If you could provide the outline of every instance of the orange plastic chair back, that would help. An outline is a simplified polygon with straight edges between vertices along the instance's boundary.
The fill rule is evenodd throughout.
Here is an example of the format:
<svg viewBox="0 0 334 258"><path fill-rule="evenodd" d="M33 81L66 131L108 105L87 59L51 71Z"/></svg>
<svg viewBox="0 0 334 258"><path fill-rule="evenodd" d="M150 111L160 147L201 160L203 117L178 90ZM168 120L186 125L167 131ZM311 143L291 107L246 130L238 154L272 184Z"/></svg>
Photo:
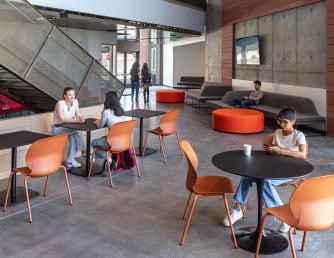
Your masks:
<svg viewBox="0 0 334 258"><path fill-rule="evenodd" d="M189 191L193 191L193 188L197 181L198 175L197 177L198 160L197 156L195 152L189 142L185 140L182 140L180 144L181 148L185 154L188 164L188 170L186 182L186 186Z"/></svg>
<svg viewBox="0 0 334 258"><path fill-rule="evenodd" d="M307 231L318 231L325 230L332 226L334 222L334 175L329 175L308 179L301 183L292 195L289 202L290 208L294 216L298 221L297 227L299 227Z"/></svg>
<svg viewBox="0 0 334 258"><path fill-rule="evenodd" d="M176 129L176 121L180 111L181 110L177 109L168 112L163 115L160 121L160 127L162 131L162 134L166 134L166 135L175 133Z"/></svg>
<svg viewBox="0 0 334 258"><path fill-rule="evenodd" d="M61 135L50 137L36 141L30 147L26 155L26 163L28 167L31 171L30 176L35 177L46 176L53 173L57 172L61 166L64 150L68 140L68 135L64 134L65 135Z"/></svg>
<svg viewBox="0 0 334 258"><path fill-rule="evenodd" d="M136 125L136 120L131 120L129 121L119 122L113 125L109 130L107 138L108 144L111 146L110 151L113 152L122 152L130 148L131 146L132 138L132 134L133 130Z"/></svg>
<svg viewBox="0 0 334 258"><path fill-rule="evenodd" d="M263 140L263 144L266 144L271 145L273 141L274 133L269 133L271 134L267 134L264 138ZM308 153L308 144L306 141L306 158L304 159L307 159Z"/></svg>

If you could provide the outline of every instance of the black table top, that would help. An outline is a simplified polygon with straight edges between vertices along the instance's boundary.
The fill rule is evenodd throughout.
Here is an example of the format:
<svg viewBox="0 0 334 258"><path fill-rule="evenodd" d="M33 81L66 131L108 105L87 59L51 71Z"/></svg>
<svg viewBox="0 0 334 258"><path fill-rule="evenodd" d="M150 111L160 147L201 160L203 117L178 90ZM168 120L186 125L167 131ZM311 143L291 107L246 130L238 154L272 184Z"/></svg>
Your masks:
<svg viewBox="0 0 334 258"><path fill-rule="evenodd" d="M133 110L125 111L125 116L127 116L139 118L147 118L151 117L158 116L165 114L165 112L161 111L154 110L142 109L137 109Z"/></svg>
<svg viewBox="0 0 334 258"><path fill-rule="evenodd" d="M212 162L216 167L232 174L261 179L295 178L307 175L311 173L313 169L313 166L305 160L295 158L281 155L275 155L269 154L263 151L252 150L251 156L245 156L243 150L238 150L236 151L228 151L217 154L212 158Z"/></svg>
<svg viewBox="0 0 334 258"><path fill-rule="evenodd" d="M28 145L38 140L45 138L50 137L50 135L43 134L29 131L18 131L16 132L8 133L0 135L0 149L6 149L13 148L21 146Z"/></svg>
<svg viewBox="0 0 334 258"><path fill-rule="evenodd" d="M87 118L84 123L66 123L56 124L53 126L60 127L61 127L73 129L83 131L92 131L98 129L96 124L93 122L97 119L95 118Z"/></svg>

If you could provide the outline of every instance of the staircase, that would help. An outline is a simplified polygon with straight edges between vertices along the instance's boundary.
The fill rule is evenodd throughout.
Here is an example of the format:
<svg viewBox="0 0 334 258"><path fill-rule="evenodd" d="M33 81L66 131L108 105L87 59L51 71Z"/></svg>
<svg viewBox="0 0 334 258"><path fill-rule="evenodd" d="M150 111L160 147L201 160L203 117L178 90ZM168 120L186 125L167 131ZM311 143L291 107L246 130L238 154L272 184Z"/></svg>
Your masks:
<svg viewBox="0 0 334 258"><path fill-rule="evenodd" d="M116 91L121 98L125 87L118 79L83 49L25 0L0 0L0 93L5 95L28 108L36 113L48 112L53 110L57 101L62 99L63 89L69 86L75 89L80 106L89 106L104 103L105 93L109 91Z"/></svg>

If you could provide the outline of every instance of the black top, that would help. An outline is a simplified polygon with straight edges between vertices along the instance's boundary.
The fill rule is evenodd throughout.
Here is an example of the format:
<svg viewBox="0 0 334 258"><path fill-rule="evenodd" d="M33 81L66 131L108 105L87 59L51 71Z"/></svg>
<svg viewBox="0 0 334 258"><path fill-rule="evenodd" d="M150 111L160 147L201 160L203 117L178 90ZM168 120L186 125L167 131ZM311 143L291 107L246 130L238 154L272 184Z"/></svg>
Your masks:
<svg viewBox="0 0 334 258"><path fill-rule="evenodd" d="M313 166L305 160L281 155L275 155L269 154L263 151L252 150L251 156L245 156L243 150L239 150L235 151L229 151L216 154L212 159L212 163L217 167L232 174L249 177L263 179L295 178L307 175L312 172Z"/></svg>
<svg viewBox="0 0 334 258"><path fill-rule="evenodd" d="M56 124L53 126L60 127L61 127L73 129L83 131L90 131L98 129L97 125L93 122L97 119L93 118L87 118L86 120L85 118L85 123L64 123Z"/></svg>
<svg viewBox="0 0 334 258"><path fill-rule="evenodd" d="M50 137L49 135L38 133L27 131L16 131L18 132L14 132L0 135L0 149L4 149L13 148L21 146L28 145L36 141L41 139Z"/></svg>
<svg viewBox="0 0 334 258"><path fill-rule="evenodd" d="M165 114L165 112L153 110L141 109L137 109L133 110L125 111L125 114L123 115L127 116L139 118L147 118L151 117L158 116Z"/></svg>

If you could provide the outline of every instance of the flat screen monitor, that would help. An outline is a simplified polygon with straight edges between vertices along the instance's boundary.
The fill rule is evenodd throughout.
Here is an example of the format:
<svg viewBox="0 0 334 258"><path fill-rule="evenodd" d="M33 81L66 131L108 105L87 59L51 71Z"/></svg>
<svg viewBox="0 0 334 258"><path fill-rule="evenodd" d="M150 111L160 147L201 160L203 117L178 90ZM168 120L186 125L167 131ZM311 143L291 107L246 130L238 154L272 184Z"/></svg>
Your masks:
<svg viewBox="0 0 334 258"><path fill-rule="evenodd" d="M240 38L236 39L236 52L237 64L241 64L258 65L260 64L259 43L259 37L257 36L250 36L252 37L248 37Z"/></svg>

